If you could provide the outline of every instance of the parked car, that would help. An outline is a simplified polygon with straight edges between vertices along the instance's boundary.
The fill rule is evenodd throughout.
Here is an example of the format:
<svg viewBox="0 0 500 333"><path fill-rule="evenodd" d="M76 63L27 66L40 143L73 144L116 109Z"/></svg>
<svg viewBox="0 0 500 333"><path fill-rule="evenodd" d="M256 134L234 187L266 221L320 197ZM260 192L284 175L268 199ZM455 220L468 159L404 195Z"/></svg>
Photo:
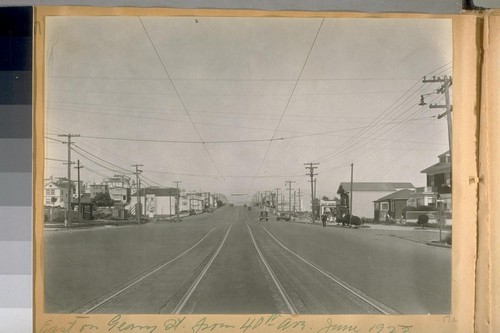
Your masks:
<svg viewBox="0 0 500 333"><path fill-rule="evenodd" d="M289 213L279 213L276 217L277 221L281 220L290 221L290 215L287 214Z"/></svg>
<svg viewBox="0 0 500 333"><path fill-rule="evenodd" d="M343 226L348 225L357 226L361 225L361 220L358 216L354 216L354 214L350 220L349 215L350 214L347 214L337 222L341 222Z"/></svg>
<svg viewBox="0 0 500 333"><path fill-rule="evenodd" d="M266 211L264 212L263 210L260 214L259 221L264 221L262 220L268 221L268 212Z"/></svg>

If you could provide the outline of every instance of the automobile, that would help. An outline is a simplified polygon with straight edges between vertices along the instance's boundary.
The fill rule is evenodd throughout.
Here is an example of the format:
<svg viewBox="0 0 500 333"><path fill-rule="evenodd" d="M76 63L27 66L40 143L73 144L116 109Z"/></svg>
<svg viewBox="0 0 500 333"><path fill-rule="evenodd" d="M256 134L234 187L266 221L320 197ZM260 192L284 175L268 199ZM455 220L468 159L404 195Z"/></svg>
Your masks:
<svg viewBox="0 0 500 333"><path fill-rule="evenodd" d="M291 219L289 214L287 213L279 213L276 217L277 221L281 220L290 221L290 219Z"/></svg>
<svg viewBox="0 0 500 333"><path fill-rule="evenodd" d="M354 216L354 214L351 219L348 213L342 218L337 221L341 223L342 223L343 226L353 226L356 228L361 225L361 220L358 216Z"/></svg>
<svg viewBox="0 0 500 333"><path fill-rule="evenodd" d="M266 211L262 211L260 214L259 221L264 221L262 220L268 221L268 212Z"/></svg>

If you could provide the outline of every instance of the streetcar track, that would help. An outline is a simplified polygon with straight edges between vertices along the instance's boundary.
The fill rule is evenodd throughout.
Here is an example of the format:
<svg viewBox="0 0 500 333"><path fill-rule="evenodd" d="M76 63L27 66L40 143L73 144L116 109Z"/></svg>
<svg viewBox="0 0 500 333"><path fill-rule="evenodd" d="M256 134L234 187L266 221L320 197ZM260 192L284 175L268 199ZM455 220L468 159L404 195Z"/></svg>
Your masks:
<svg viewBox="0 0 500 333"><path fill-rule="evenodd" d="M188 301L199 284L203 278L213 262L218 255L222 248L225 243L232 225L231 223L224 237L219 246L207 264L187 291L182 298L175 308L172 314L180 314L180 313Z"/></svg>
<svg viewBox="0 0 500 333"><path fill-rule="evenodd" d="M297 314L299 313L288 294L286 292L276 275L263 255L258 246L256 242L252 232L248 224L247 223L247 227L254 245L263 263L271 277L288 308L291 314Z"/></svg>
<svg viewBox="0 0 500 333"><path fill-rule="evenodd" d="M192 250L197 246L211 234L216 228L215 226L197 242L192 246L172 259L160 265L160 266L156 265L146 271L132 282L128 284L124 287L85 311L80 313L87 314L95 310L110 301L139 283L150 276L183 256ZM77 309L71 312L73 313L77 312L77 310L85 307L85 304ZM94 301L87 302L87 305L97 301L98 297Z"/></svg>
<svg viewBox="0 0 500 333"><path fill-rule="evenodd" d="M284 249L299 259L306 264L314 269L319 272L330 280L338 285L348 292L372 307L381 313L386 315L391 314L399 314L399 312L365 294L359 290L351 286L337 277L336 277L331 273L326 271L320 267L313 263L305 259L296 253L291 250L282 243L270 232L263 226L261 226L268 234L271 238L275 241Z"/></svg>

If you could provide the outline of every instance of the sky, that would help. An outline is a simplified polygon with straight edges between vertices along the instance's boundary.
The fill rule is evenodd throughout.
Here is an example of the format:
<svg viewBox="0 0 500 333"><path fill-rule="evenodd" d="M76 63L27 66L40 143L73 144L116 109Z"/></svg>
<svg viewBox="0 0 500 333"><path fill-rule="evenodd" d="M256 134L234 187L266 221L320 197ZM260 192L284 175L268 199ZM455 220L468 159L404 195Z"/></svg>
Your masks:
<svg viewBox="0 0 500 333"><path fill-rule="evenodd" d="M61 134L75 134L71 160L82 162L81 179L91 183L99 183L105 177L121 172L133 177L134 164L142 164L143 185L173 187L178 180L180 188L222 193L236 203L250 201L257 191L286 190L285 181L293 181L292 188L310 196L310 183L304 163L317 162L317 196L334 197L340 183L350 180L350 163L354 165L354 181L385 182L410 182L417 186L425 186L425 176L420 171L437 162L437 156L448 150L447 124L445 119L436 119L443 110L418 105L422 94L427 103L444 104L444 96L435 92L441 85L422 82L423 76L452 76L452 46L451 19L374 19L163 17L48 17L46 34L46 74L45 177L67 177L67 147ZM72 179L76 178L76 170L72 169Z"/></svg>

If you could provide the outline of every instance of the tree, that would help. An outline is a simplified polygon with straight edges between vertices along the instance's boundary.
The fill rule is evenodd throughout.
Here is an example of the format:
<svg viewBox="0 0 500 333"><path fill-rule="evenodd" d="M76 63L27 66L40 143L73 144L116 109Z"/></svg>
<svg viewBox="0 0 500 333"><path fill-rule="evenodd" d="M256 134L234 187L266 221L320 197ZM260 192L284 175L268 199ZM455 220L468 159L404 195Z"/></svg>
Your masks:
<svg viewBox="0 0 500 333"><path fill-rule="evenodd" d="M323 197L322 195L322 200L326 201L330 201L329 197L324 195Z"/></svg>
<svg viewBox="0 0 500 333"><path fill-rule="evenodd" d="M114 205L114 201L111 198L109 194L110 193L98 193L92 200L92 201L96 206L101 207L107 207L112 206Z"/></svg>

